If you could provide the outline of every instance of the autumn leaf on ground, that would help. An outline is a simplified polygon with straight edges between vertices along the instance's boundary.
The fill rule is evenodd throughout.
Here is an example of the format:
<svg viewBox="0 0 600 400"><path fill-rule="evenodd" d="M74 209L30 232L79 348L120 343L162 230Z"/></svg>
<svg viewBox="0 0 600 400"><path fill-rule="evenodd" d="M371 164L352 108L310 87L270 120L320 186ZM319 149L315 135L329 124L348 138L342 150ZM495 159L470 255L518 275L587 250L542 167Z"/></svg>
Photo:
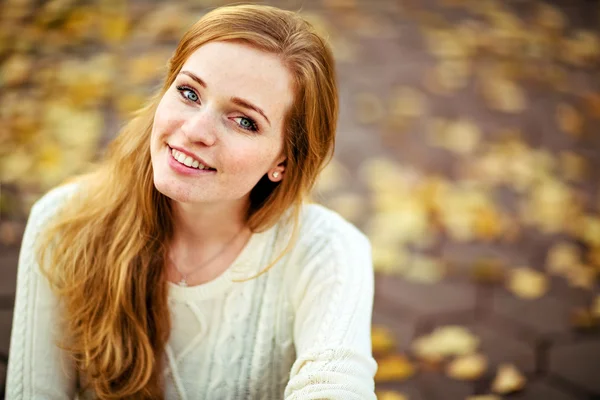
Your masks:
<svg viewBox="0 0 600 400"><path fill-rule="evenodd" d="M394 337L393 332L384 326L376 325L372 325L371 332L372 350L375 355L379 355L386 354L394 350L396 346L396 342Z"/></svg>
<svg viewBox="0 0 600 400"><path fill-rule="evenodd" d="M600 316L596 315L593 308L589 309L580 307L575 309L571 311L570 316L570 325L576 329L580 331L585 331L594 330L600 326Z"/></svg>
<svg viewBox="0 0 600 400"><path fill-rule="evenodd" d="M410 399L401 393L394 391L378 391L376 392L377 400L408 400Z"/></svg>
<svg viewBox="0 0 600 400"><path fill-rule="evenodd" d="M535 4L537 11L535 18L536 23L543 28L548 30L553 33L561 33L566 25L567 23L567 19L561 9L557 7L543 2L540 2Z"/></svg>
<svg viewBox="0 0 600 400"><path fill-rule="evenodd" d="M451 361L446 368L446 372L449 377L460 380L475 380L480 378L484 374L487 369L488 363L487 358L481 354L469 354L457 358Z"/></svg>
<svg viewBox="0 0 600 400"><path fill-rule="evenodd" d="M582 133L583 127L583 119L579 112L571 105L564 103L562 103L557 106L556 111L556 117L559 128L564 132L569 134L575 137L579 137Z"/></svg>
<svg viewBox="0 0 600 400"><path fill-rule="evenodd" d="M446 274L447 268L445 264L442 260L431 257L418 255L414 255L410 261L409 265L404 274L405 279L409 281L425 284L432 284L441 281Z"/></svg>
<svg viewBox="0 0 600 400"><path fill-rule="evenodd" d="M570 242L560 242L553 245L548 251L546 259L546 271L551 274L562 276L566 276L567 272L573 267L577 265L581 262L581 252L575 244Z"/></svg>
<svg viewBox="0 0 600 400"><path fill-rule="evenodd" d="M571 151L562 151L559 157L560 169L562 174L564 178L569 181L582 182L587 176L589 170L589 166L587 160L582 156Z"/></svg>
<svg viewBox="0 0 600 400"><path fill-rule="evenodd" d="M375 377L375 382L403 381L411 377L415 372L415 368L408 358L406 356L398 354L399 355L392 355L378 360L378 368Z"/></svg>
<svg viewBox="0 0 600 400"><path fill-rule="evenodd" d="M469 396L464 400L502 400L502 398L500 396L487 394L488 395L481 395Z"/></svg>
<svg viewBox="0 0 600 400"><path fill-rule="evenodd" d="M507 113L519 113L525 110L528 103L525 91L514 81L494 75L490 75L480 79L481 92L484 99L487 104L491 109Z"/></svg>
<svg viewBox="0 0 600 400"><path fill-rule="evenodd" d="M431 334L419 337L411 345L412 351L421 359L425 361L442 361L445 357L455 355L460 356L472 353L476 350L480 343L480 339L472 334L467 328L454 325L450 325L436 328Z"/></svg>
<svg viewBox="0 0 600 400"><path fill-rule="evenodd" d="M372 245L372 254L374 269L377 272L390 275L401 275L407 270L410 258L409 255L405 249L397 244L387 243L380 239L376 240L371 239Z"/></svg>
<svg viewBox="0 0 600 400"><path fill-rule="evenodd" d="M501 394L506 394L518 391L524 388L526 383L526 379L514 365L508 364L501 364L498 368L496 376L492 384L492 391Z"/></svg>
<svg viewBox="0 0 600 400"><path fill-rule="evenodd" d="M507 286L510 291L518 297L524 299L535 299L541 297L548 291L549 285L548 278L543 274L533 269L526 267L522 267L520 268L516 268L510 271Z"/></svg>
<svg viewBox="0 0 600 400"><path fill-rule="evenodd" d="M598 271L594 268L587 265L581 264L575 265L566 272L566 276L567 280L572 287L587 289L594 289L597 279Z"/></svg>
<svg viewBox="0 0 600 400"><path fill-rule="evenodd" d="M504 281L505 275L505 268L503 264L500 260L496 259L481 259L476 261L472 268L471 274L473 278L476 282L487 284L498 284Z"/></svg>
<svg viewBox="0 0 600 400"><path fill-rule="evenodd" d="M33 60L30 56L22 54L14 54L4 61L0 67L0 86L14 86L22 84L29 78L31 70L33 66Z"/></svg>
<svg viewBox="0 0 600 400"><path fill-rule="evenodd" d="M600 93L593 92L589 92L583 95L587 110L587 112L592 118L599 119L600 117Z"/></svg>

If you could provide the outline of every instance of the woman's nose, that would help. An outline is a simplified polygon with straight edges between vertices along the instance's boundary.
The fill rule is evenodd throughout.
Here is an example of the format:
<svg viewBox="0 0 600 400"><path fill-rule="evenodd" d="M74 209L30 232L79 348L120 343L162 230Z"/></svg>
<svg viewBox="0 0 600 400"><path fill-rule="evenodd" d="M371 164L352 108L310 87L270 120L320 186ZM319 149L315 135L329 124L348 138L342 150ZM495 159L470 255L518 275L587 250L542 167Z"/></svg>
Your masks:
<svg viewBox="0 0 600 400"><path fill-rule="evenodd" d="M209 108L205 107L205 108L195 110L191 113L185 116L181 129L190 142L201 143L207 146L211 146L215 144L217 139L217 124L218 126L217 116Z"/></svg>

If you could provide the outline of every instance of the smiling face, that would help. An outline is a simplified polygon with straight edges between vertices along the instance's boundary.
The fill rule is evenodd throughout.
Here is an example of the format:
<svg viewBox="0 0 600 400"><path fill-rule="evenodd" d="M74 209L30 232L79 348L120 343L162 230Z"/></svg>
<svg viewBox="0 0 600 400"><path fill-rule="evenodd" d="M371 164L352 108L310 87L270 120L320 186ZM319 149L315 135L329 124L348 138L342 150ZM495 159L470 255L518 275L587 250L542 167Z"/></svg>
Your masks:
<svg viewBox="0 0 600 400"><path fill-rule="evenodd" d="M284 136L284 118L293 101L292 77L278 57L243 44L231 42L209 42L199 48L188 58L174 82L161 99L155 114L151 138L151 155L155 186L160 192L176 201L187 203L243 202L247 201L250 191L266 173L273 182L282 179L284 169L282 152Z"/></svg>

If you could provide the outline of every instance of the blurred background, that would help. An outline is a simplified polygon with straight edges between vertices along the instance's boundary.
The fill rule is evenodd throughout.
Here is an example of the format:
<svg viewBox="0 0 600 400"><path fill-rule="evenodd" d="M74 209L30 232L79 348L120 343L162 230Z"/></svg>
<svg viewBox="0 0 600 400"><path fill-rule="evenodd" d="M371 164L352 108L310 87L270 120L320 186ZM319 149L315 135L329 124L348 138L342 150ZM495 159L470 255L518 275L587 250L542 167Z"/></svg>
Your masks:
<svg viewBox="0 0 600 400"><path fill-rule="evenodd" d="M372 241L377 282L373 324L373 349L380 366L375 383L381 400L525 399L562 400L600 398L600 2L588 0L539 1L513 0L275 0L266 3L300 12L330 39L337 61L341 106L336 154L316 186L313 199L335 209L366 232ZM107 0L2 0L0 14L0 388L4 387L20 241L31 204L60 181L93 167L121 126L157 87L180 35L207 10L231 2L214 0L139 1Z"/></svg>

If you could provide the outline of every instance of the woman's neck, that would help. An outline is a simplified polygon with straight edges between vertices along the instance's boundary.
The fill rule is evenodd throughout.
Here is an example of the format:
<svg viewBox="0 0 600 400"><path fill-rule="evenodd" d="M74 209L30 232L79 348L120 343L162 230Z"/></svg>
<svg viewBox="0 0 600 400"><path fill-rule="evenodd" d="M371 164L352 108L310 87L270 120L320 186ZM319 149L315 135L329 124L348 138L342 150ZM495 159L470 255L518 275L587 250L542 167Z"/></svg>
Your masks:
<svg viewBox="0 0 600 400"><path fill-rule="evenodd" d="M230 203L199 205L194 205L174 202L173 206L174 226L174 230L173 241L185 247L196 248L209 248L230 241L234 236L239 234L245 230L249 230L246 226L246 214L247 206L243 203L232 204Z"/></svg>

